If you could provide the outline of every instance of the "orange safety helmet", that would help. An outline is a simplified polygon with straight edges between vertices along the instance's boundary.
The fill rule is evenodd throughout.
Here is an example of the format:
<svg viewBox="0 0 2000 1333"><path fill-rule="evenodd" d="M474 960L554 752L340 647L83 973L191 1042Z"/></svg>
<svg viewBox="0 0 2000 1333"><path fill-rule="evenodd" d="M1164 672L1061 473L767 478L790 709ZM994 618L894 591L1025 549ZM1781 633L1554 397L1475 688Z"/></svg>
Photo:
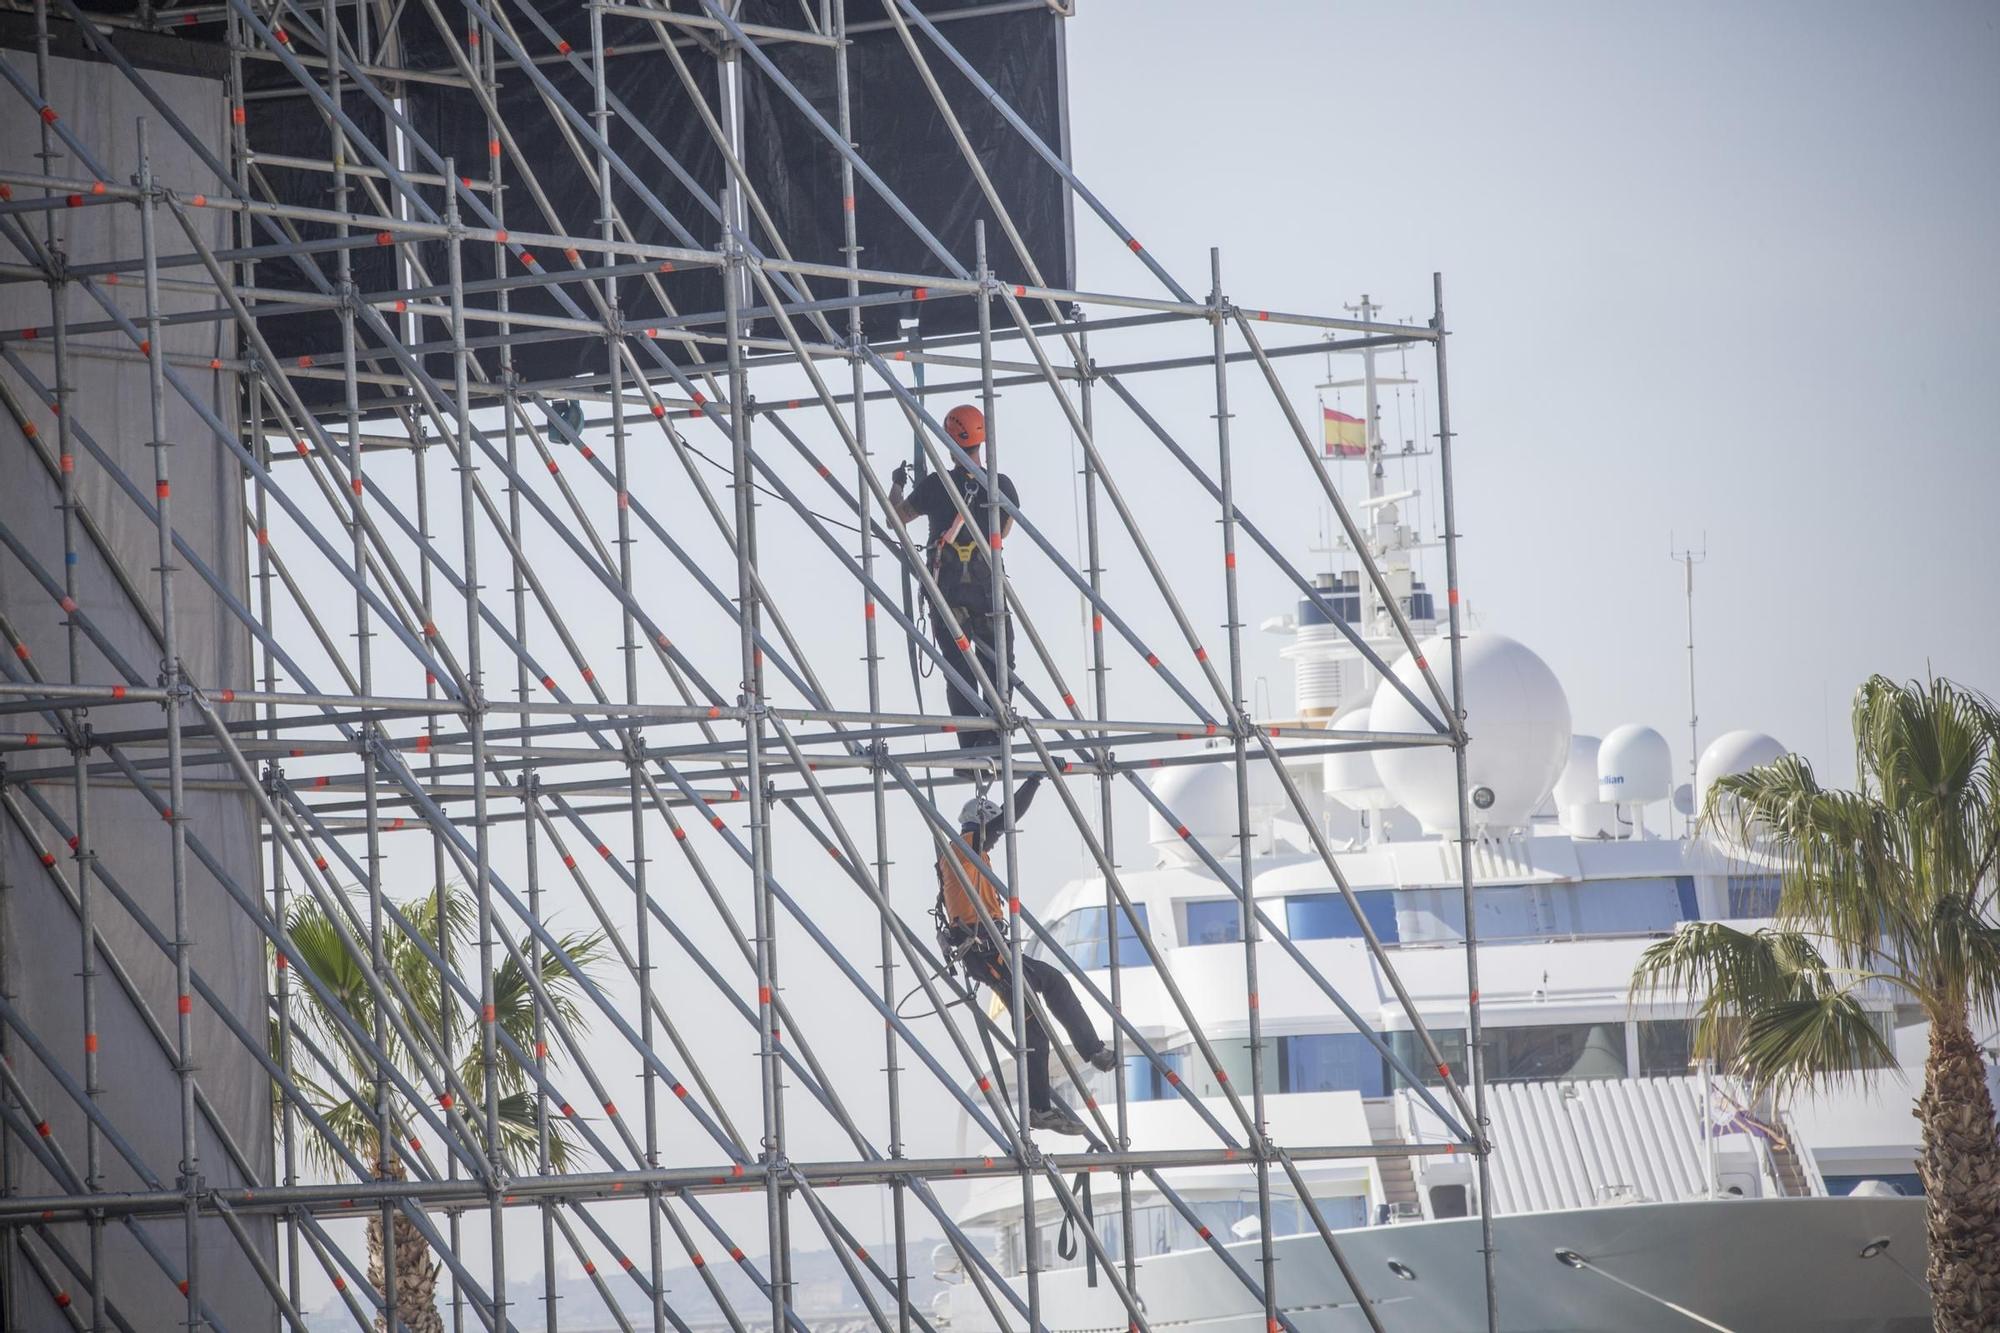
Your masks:
<svg viewBox="0 0 2000 1333"><path fill-rule="evenodd" d="M962 404L952 409L944 418L945 431L964 448L968 450L976 449L985 442L987 433L984 415L978 408L968 404Z"/></svg>

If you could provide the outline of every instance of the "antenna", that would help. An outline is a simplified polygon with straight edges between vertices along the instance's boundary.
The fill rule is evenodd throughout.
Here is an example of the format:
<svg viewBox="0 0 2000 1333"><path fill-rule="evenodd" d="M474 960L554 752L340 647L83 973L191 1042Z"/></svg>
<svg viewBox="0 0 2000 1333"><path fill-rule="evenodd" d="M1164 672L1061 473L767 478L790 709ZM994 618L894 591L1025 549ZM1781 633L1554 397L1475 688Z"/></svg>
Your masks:
<svg viewBox="0 0 2000 1333"><path fill-rule="evenodd" d="M1698 733L1698 711L1696 699L1696 667L1693 611L1694 603L1694 566L1707 559L1706 534L1704 529L1700 548L1677 548L1670 532L1670 558L1683 566L1687 636L1690 750L1688 759L1691 795L1695 780L1699 756ZM1683 814L1683 835L1690 833L1697 812L1691 809Z"/></svg>

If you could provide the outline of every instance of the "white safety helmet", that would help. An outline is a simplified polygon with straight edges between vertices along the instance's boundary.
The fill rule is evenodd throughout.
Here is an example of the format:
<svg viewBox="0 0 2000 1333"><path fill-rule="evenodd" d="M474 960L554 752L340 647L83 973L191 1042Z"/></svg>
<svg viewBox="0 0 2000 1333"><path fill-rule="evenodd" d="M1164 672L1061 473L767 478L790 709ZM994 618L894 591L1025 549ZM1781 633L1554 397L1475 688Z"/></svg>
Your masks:
<svg viewBox="0 0 2000 1333"><path fill-rule="evenodd" d="M959 823L961 827L981 827L1004 814L1002 807L986 797L974 797L966 802L961 810Z"/></svg>

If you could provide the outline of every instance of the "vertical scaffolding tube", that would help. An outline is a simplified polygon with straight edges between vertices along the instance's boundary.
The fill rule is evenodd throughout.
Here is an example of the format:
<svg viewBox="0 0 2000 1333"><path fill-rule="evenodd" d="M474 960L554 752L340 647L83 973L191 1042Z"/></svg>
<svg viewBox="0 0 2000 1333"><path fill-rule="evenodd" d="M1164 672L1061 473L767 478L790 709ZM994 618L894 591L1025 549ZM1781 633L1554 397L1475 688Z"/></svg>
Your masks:
<svg viewBox="0 0 2000 1333"><path fill-rule="evenodd" d="M1218 460L1230 690L1229 703L1238 827L1237 877L1242 891L1240 931L1244 947L1253 1124L1251 1147L1255 1162L1263 1302L1267 1328L1277 1328L1279 1307L1272 1226L1268 1129L1258 965L1261 930L1255 904L1253 829L1250 823L1247 720L1244 710L1241 629L1236 552L1236 530L1229 422L1226 303L1221 287L1219 250L1211 249L1211 305Z"/></svg>
<svg viewBox="0 0 2000 1333"><path fill-rule="evenodd" d="M164 705L168 774L169 873L172 890L174 965L177 1002L176 1067L181 1145L178 1185L184 1195L186 1327L193 1333L207 1327L200 1296L199 1216L202 1185L197 1142L194 1091L193 1018L184 800L184 762L181 710L188 688L181 675L175 612L171 477L165 395L165 352L161 337L160 281L155 216L157 186L152 176L146 117L138 119L139 207L145 290L144 320L154 481L162 644L161 685L167 696Z"/></svg>
<svg viewBox="0 0 2000 1333"><path fill-rule="evenodd" d="M1465 923L1465 954L1467 978L1467 1053L1472 1087L1482 1262L1488 1333L1499 1333L1490 1159L1490 1123L1487 1115L1472 860L1471 812L1468 789L1460 595L1448 387L1445 319L1443 310L1441 274L1434 274L1434 349L1436 362L1442 516L1444 529L1450 645L1451 711L1458 804L1460 877Z"/></svg>

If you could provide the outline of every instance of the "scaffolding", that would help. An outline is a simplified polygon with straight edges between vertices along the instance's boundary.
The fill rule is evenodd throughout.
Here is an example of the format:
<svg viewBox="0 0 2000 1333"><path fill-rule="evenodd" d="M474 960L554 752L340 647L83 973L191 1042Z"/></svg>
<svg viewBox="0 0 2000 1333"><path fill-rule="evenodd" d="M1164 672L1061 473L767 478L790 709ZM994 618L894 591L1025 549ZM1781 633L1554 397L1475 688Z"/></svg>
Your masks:
<svg viewBox="0 0 2000 1333"><path fill-rule="evenodd" d="M165 1303L122 1311L104 1288L106 1232L133 1237L185 1328L221 1328L196 1235L219 1222L284 1327L307 1328L300 1291L317 1271L360 1327L425 1328L397 1302L408 1254L436 1256L457 1327L687 1327L664 1276L689 1264L730 1328L801 1328L789 1258L809 1234L830 1249L875 1328L934 1328L911 1294L913 1214L942 1232L995 1327L1047 1329L1037 1200L1054 1199L1137 1330L1155 1327L1132 1228L1135 1179L1180 1211L1273 1332L1303 1327L1274 1256L1273 1176L1299 1200L1347 1294L1334 1307L1378 1330L1383 1275L1352 1272L1300 1164L1463 1151L1475 1157L1487 1323L1496 1328L1459 647L1461 628L1442 283L1422 324L1252 308L1227 297L1216 252L1198 298L1157 260L954 44L955 21L1062 8L1056 0L957 7L891 0L811 0L764 24L723 0L592 0L586 42L567 41L527 0L251 0L99 10L65 0L8 9L34 29L30 52L2 52L9 135L39 136L41 168L0 173L1 280L48 287L48 320L0 330L6 477L61 511L61 550L0 531L10 578L60 608L60 639L5 623L0 835L35 858L45 882L0 884L0 919L27 892L53 892L77 920L82 1050L57 1049L0 983L6 1135L50 1189L5 1181L0 1236L8 1327L46 1308L77 1329L163 1327ZM1275 1143L1267 1130L1258 969L1298 968L1407 1079L1420 1080L1273 922L1253 894L1250 791L1255 767L1272 772L1439 1075L1448 1143ZM1364 747L1448 746L1457 758L1470 1070L1448 1067L1283 760ZM1109 969L1079 967L1022 899L1014 792L1040 773L1104 884L1107 921L1133 911L1114 843L1114 794L1134 792L1238 900L1252 1077L1239 1091L1153 940L1109 929ZM1278 373L1284 358L1366 347L1428 347L1434 361L1451 659L1429 662ZM1047 394L1081 463L1078 550L993 486L961 519L990 540L993 652L951 610L882 477L908 439L924 468L987 476L1026 456L1000 397ZM1249 710L1237 566L1243 552L1283 574L1433 726L1429 733L1298 734ZM1238 501L1230 394L1247 380L1274 405L1299 456L1287 478L1324 499L1415 662L1411 681L1394 674ZM894 34L989 216L969 254L940 243L854 142L849 51L859 30ZM990 780L1007 816L992 874L1009 910L985 927L1013 982L1002 1016L957 999L909 904L931 892L926 860L961 841L954 803ZM1050 1023L1019 964L1034 947L1111 1021L1115 1098L1081 1103L1098 1150L1055 1151L1029 1133L1026 1023ZM1146 275L1142 294L1078 290L1042 272L974 135L1020 139ZM843 264L794 258L757 189L742 90L753 79L799 112L838 171ZM615 149L611 62L636 60L686 88L724 177L701 219L676 218L647 183L677 168L657 139L642 162ZM147 1160L107 1106L93 1014L109 986L131 1000L169 1068L178 1162ZM1225 622L1212 652L1148 513L1161 500L1098 442L1108 428L1207 498ZM230 128L216 143L178 113L124 39L197 27L217 35ZM176 520L174 469L191 455L217 460L240 485L248 590ZM147 104L143 118L105 131L140 164L130 176L56 104L51 70L67 40ZM191 857L256 936L264 1010L235 1013L212 984L229 959L189 927ZM1229 767L1240 835L1227 859L1199 843L1145 775L1187 763ZM1006 1274L939 1200L937 1182L1017 1178L1026 1269ZM203 1024L268 1080L273 1151L237 1144L194 1054ZM1152 1149L1129 1138L1127 1059L1151 1063L1215 1135L1211 1148ZM1161 1172L1226 1163L1255 1174L1259 1230L1250 1242L1211 1234ZM1130 968L1146 965L1222 1088L1199 1099L1121 1007ZM91 431L104 406L74 390L83 360L144 376L146 476ZM490 154L473 168L425 139L404 101L412 83L444 84L476 103ZM510 230L507 217L557 218L525 141L558 142L596 185L594 228ZM774 571L803 552L858 626L862 689L829 685L825 616ZM839 1034L785 980L829 976L883 1028L879 1071L825 1050ZM245 119L277 97L312 107L332 148L314 160L253 148ZM922 273L868 268L858 192L921 237L935 261ZM904 1122L909 1079L929 1080L969 1122L972 1150L953 1154ZM233 864L187 807L203 791L247 802L263 850ZM1080 658L1006 573L1032 562L1087 608ZM254 644L254 677L199 679L180 646L194 623ZM944 339L864 327L867 310L962 302L972 329ZM978 702L977 716L893 706L901 655ZM599 345L599 369L541 381L515 370L515 349L565 338ZM77 254L66 229L100 209L136 219L136 247ZM102 926L127 914L174 981L152 996ZM1206 325L1202 352L1101 362L1124 337ZM977 401L990 433L975 461L933 414L936 399ZM720 308L676 310L659 275L693 270L716 276ZM400 897L384 867L387 841L429 856L425 893ZM90 805L106 789L138 794L160 825L109 828ZM393 1241L366 1268L328 1226L367 1216ZM885 1200L891 1245L871 1251L855 1229L847 1194ZM334 341L281 355L266 331L304 312ZM833 910L869 916L875 956L857 956L821 924ZM558 1310L558 1258L587 1273L603 1308ZM80 602L76 569L105 561L124 605ZM157 563L118 562L107 528L149 527ZM1076 1173L1116 1179L1118 1217L1090 1219ZM1141 396L1157 377L1201 384L1199 415ZM802 1109L847 1146L799 1156L789 1146ZM1115 542L1144 572L1144 609L1106 578ZM808 51L831 88L809 96L771 55ZM280 168L324 177L326 207L271 187ZM727 1224L718 1199L762 1195L761 1235ZM729 1069L690 1034L727 1024L746 1042ZM206 170L199 185L154 173L164 141ZM754 1309L729 1294L704 1244L750 1279ZM540 1263L543 1308L520 1309L508 1286ZM170 332L212 329L216 356L170 351ZM90 711L142 706L146 725L93 727ZM532 92L542 119L501 112L501 86ZM18 1072L31 1065L68 1103L59 1118ZM446 60L403 64L412 23ZM84 502L78 471L110 482L108 514ZM164 920L132 891L141 879L170 889ZM594 958L565 923L585 916L604 941ZM1114 702L1112 671L1139 665L1142 684ZM637 293L666 312L641 326L625 313ZM933 1014L905 1019L897 996L917 988ZM421 957L436 980L413 981L391 956ZM582 618L615 606L616 632ZM610 635L617 669L591 667ZM704 616L730 633L682 635Z"/></svg>

